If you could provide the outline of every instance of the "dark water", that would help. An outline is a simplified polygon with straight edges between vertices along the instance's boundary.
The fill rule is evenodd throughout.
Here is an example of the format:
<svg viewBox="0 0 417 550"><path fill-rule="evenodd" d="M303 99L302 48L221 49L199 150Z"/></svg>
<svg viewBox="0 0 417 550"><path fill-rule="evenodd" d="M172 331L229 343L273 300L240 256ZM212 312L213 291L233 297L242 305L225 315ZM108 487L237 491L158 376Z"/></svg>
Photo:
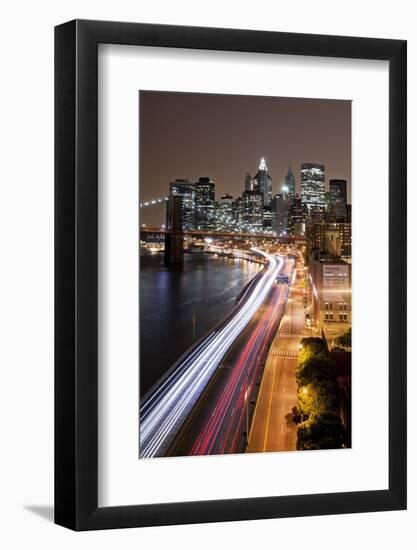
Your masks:
<svg viewBox="0 0 417 550"><path fill-rule="evenodd" d="M234 306L236 298L244 287L256 274L261 269L259 265L248 261L214 257L199 253L186 254L183 271L168 270L163 263L163 255L141 256L140 275L140 395L144 395L166 371L193 343L197 339L205 333L226 315Z"/></svg>

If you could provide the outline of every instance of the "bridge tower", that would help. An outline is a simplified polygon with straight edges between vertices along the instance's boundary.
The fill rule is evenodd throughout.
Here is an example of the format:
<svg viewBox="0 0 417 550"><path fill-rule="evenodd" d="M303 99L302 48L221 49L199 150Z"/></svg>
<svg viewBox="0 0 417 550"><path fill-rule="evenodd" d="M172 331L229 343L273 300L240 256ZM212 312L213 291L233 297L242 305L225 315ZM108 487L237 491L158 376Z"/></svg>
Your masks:
<svg viewBox="0 0 417 550"><path fill-rule="evenodd" d="M183 227L182 204L182 196L170 194L167 202L166 215L166 225L165 244L164 261L166 266L169 267L181 268L184 262L183 241Z"/></svg>

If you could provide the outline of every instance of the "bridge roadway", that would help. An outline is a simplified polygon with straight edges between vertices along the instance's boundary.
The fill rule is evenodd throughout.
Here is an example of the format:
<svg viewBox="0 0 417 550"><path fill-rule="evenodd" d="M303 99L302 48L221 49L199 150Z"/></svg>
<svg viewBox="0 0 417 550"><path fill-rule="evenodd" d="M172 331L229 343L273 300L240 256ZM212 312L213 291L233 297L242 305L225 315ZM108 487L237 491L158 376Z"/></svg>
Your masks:
<svg viewBox="0 0 417 550"><path fill-rule="evenodd" d="M301 236L279 236L261 233L244 233L221 231L184 230L183 233L184 237L206 238L205 237L219 238L260 239L264 240L277 241L282 244L306 244L306 238ZM146 238L152 235L159 235L160 239L170 232L165 229L159 228L140 228L140 236L142 240L146 240Z"/></svg>

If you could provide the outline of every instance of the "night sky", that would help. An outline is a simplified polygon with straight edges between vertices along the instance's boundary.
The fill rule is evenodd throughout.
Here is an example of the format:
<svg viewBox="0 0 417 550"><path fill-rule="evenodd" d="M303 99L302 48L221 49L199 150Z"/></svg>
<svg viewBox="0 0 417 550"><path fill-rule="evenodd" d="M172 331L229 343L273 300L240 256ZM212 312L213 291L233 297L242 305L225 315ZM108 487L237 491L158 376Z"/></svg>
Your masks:
<svg viewBox="0 0 417 550"><path fill-rule="evenodd" d="M216 199L226 192L235 197L243 192L246 172L255 175L261 156L265 157L269 172L272 178L273 194L279 192L290 164L296 179L296 190L300 193L300 163L305 162L317 162L325 165L327 190L329 179L335 178L346 179L348 183L348 201L350 201L351 161L351 101L268 97L140 91L140 202L167 195L170 181L176 178L186 178L193 182L201 176L208 176L216 183ZM157 226L164 222L164 207L141 208L141 222L151 226Z"/></svg>

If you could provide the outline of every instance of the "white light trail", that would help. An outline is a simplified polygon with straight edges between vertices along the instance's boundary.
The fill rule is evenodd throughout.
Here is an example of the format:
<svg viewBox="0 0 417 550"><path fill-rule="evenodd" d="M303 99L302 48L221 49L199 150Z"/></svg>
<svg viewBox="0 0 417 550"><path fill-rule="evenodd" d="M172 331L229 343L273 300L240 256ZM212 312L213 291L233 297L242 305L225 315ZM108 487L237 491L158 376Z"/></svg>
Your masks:
<svg viewBox="0 0 417 550"><path fill-rule="evenodd" d="M223 327L213 332L192 351L146 400L140 410L140 454L141 458L151 457L164 454L179 429L199 397L224 356L249 322L265 299L284 263L283 258L270 255L258 249L251 249L255 252L265 257L269 263L262 275L253 286L252 292L248 296L245 302L236 311Z"/></svg>

